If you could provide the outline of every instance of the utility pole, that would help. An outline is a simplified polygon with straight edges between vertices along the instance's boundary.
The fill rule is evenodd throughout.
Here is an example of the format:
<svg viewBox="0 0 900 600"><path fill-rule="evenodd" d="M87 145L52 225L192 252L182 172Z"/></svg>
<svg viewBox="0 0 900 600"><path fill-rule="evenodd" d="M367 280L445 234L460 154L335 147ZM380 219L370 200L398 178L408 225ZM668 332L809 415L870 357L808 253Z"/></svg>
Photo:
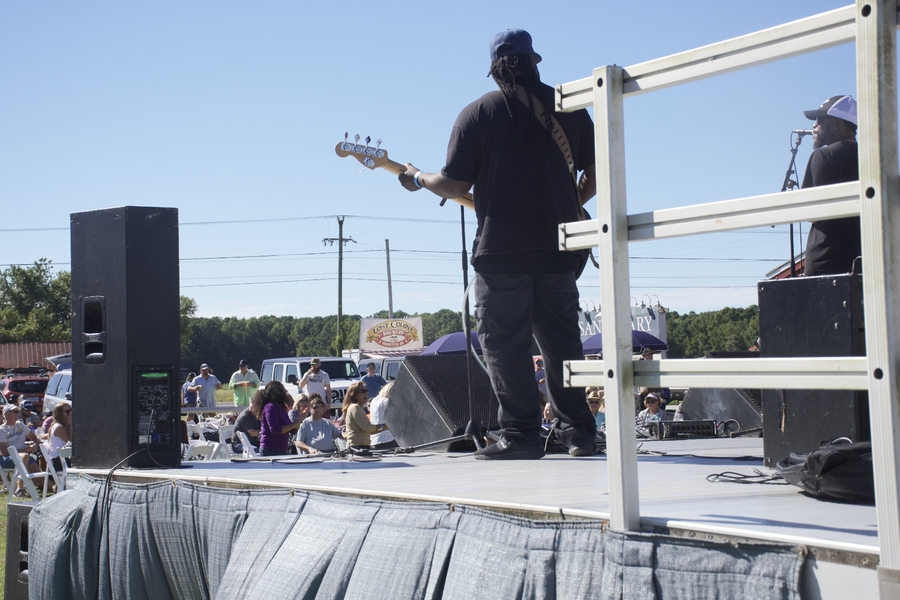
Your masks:
<svg viewBox="0 0 900 600"><path fill-rule="evenodd" d="M386 250L387 270L388 296L389 304L389 318L393 320L392 292L391 278L390 257L389 241L387 238L385 241Z"/></svg>
<svg viewBox="0 0 900 600"><path fill-rule="evenodd" d="M343 346L341 335L342 303L342 271L343 247L349 242L357 243L351 238L344 238L342 233L343 229L344 216L338 216L337 219L339 227L339 238L327 238L323 239L323 245L333 245L338 242L339 252L338 277L339 281L338 286L338 304L337 327L336 341L338 356L342 354Z"/></svg>

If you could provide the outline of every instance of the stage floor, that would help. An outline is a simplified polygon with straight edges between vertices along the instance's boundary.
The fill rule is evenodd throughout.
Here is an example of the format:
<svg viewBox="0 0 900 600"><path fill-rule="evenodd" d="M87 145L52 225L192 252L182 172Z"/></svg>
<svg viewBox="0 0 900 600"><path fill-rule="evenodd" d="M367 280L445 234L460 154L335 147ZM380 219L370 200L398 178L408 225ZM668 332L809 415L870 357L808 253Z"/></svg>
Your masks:
<svg viewBox="0 0 900 600"><path fill-rule="evenodd" d="M428 500L567 516L607 519L609 515L607 458L573 458L566 455L549 455L538 461L476 461L471 454L421 452L407 455L386 456L379 462L354 462L343 458L302 464L238 463L224 460L187 462L192 468L165 470L118 470L116 479L138 478L143 481L164 478L217 485L294 487L300 489L398 499ZM789 484L744 484L706 481L708 475L725 472L753 475L752 467L769 474L763 467L762 439L756 438L670 441L643 441L639 449L662 454L639 454L640 511L644 528L657 527L808 545L817 548L878 555L878 543L875 507L826 502L808 497ZM69 472L106 476L106 469L73 469Z"/></svg>

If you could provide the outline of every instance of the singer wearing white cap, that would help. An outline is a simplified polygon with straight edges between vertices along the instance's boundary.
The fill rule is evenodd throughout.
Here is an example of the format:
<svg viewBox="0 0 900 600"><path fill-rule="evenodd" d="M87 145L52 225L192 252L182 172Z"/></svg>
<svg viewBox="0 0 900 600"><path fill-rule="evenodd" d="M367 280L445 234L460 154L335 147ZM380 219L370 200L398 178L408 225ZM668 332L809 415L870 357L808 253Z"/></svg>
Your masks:
<svg viewBox="0 0 900 600"><path fill-rule="evenodd" d="M813 129L814 151L810 157L801 187L806 188L859 180L858 165L858 151L856 138L857 124L857 103L850 95L829 97L818 109L803 112L807 118L816 121ZM809 276L838 274L851 272L854 260L862 254L859 216L813 222L807 240L804 275Z"/></svg>

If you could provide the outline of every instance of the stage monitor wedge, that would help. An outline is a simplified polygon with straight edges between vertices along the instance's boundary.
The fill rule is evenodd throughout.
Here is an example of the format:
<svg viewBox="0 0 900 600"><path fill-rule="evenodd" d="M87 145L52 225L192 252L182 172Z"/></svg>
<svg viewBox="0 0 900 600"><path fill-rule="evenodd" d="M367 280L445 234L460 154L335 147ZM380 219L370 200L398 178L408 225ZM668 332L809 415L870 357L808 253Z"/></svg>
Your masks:
<svg viewBox="0 0 900 600"><path fill-rule="evenodd" d="M400 446L414 446L449 438L464 433L469 420L466 361L466 355L452 356L429 355L425 356L407 356L401 366L393 387L385 413L385 420ZM489 377L482 366L472 362L475 420L485 432L489 429L497 429L499 404L492 390ZM475 451L473 442L462 441L434 447L433 450L462 451Z"/></svg>
<svg viewBox="0 0 900 600"><path fill-rule="evenodd" d="M123 465L131 467L180 466L181 457L180 402L179 388L180 332L178 209L128 206L71 214L72 300L72 361L73 429L73 465L88 468L109 468L130 457Z"/></svg>

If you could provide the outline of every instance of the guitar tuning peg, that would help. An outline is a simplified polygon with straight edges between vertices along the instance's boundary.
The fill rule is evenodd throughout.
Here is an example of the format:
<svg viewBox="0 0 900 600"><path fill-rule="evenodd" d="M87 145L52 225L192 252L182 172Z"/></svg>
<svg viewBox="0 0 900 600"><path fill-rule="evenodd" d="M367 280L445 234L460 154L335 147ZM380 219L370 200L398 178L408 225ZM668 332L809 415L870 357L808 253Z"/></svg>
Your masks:
<svg viewBox="0 0 900 600"><path fill-rule="evenodd" d="M355 142L357 145L360 139L360 135L358 134L356 134L355 137Z"/></svg>
<svg viewBox="0 0 900 600"><path fill-rule="evenodd" d="M376 149L379 149L382 142L383 141L379 138L380 139L376 140Z"/></svg>
<svg viewBox="0 0 900 600"><path fill-rule="evenodd" d="M368 135L365 139L367 147L369 145L371 141L371 137L369 136Z"/></svg>

